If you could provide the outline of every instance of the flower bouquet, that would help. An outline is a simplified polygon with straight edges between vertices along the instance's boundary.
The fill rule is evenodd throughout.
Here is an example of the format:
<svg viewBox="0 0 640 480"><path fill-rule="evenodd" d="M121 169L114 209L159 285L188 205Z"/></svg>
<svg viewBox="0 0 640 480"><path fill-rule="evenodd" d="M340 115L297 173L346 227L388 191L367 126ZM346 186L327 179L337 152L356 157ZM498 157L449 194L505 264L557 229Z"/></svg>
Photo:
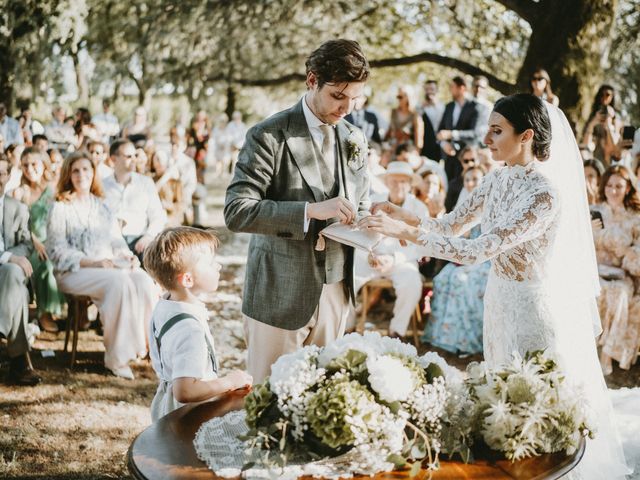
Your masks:
<svg viewBox="0 0 640 480"><path fill-rule="evenodd" d="M465 382L468 389L467 399L473 404L475 420L472 428L475 436L482 438L489 448L503 452L508 459L515 460L564 450L568 454L573 453L579 444L581 435L594 437L584 397L578 388L566 381L556 363L541 351L526 353L524 358L514 352L511 363L489 370L484 363L470 363L467 368L468 377Z"/></svg>
<svg viewBox="0 0 640 480"><path fill-rule="evenodd" d="M282 356L272 367L272 375L253 390L245 399L246 422L250 430L243 438L256 460L245 467L261 466L268 469L293 463L331 463L338 466L342 474L356 473L369 475L411 465L413 475L419 471L424 460L428 469L438 469L440 422L447 403L446 375L455 373L442 358L432 353L419 357L414 347L375 333L349 334L324 348L309 346L294 353Z"/></svg>

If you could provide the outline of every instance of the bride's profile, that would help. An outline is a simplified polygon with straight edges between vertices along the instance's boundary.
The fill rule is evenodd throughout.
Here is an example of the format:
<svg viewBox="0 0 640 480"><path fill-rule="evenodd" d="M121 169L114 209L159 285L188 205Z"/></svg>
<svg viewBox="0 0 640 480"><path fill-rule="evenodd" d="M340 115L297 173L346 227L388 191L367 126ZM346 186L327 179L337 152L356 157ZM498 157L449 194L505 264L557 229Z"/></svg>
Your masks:
<svg viewBox="0 0 640 480"><path fill-rule="evenodd" d="M581 158L570 126L561 110L530 94L516 94L498 100L489 119L489 130L483 142L490 148L494 160L505 162L506 166L490 172L468 198L450 213L439 219L419 218L388 202L373 205L372 214L360 221L358 226L421 245L424 256L441 258L461 264L477 264L491 259L491 268L484 299L483 343L485 360L491 366L509 361L512 353L545 349L556 357L569 380L582 385L596 424L596 439L588 441L585 455L577 470L569 477L587 479L621 479L629 472L612 419L612 409L598 360L595 338L601 331L596 302L599 286ZM480 223L482 234L474 239L463 238L463 234ZM369 262L376 263L376 257L372 255Z"/></svg>

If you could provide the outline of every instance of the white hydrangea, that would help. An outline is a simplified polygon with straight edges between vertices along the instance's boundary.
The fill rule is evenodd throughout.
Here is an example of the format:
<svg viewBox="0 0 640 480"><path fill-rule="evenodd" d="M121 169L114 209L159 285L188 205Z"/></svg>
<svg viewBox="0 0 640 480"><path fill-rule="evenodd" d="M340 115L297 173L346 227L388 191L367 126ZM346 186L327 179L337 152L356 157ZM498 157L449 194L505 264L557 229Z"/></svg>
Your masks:
<svg viewBox="0 0 640 480"><path fill-rule="evenodd" d="M368 332L363 335L356 333L348 334L324 347L318 358L318 362L319 366L324 368L333 360L350 350L356 350L364 353L370 356L376 356L383 352L383 346L381 341L381 337L378 333L372 334Z"/></svg>
<svg viewBox="0 0 640 480"><path fill-rule="evenodd" d="M382 355L377 357L369 357L367 360L367 367L369 374L368 380L373 390L378 393L381 399L388 402L403 401L407 399L414 389L414 376L410 370L403 365L402 361L394 357L387 355Z"/></svg>
<svg viewBox="0 0 640 480"><path fill-rule="evenodd" d="M318 368L316 359L321 348L313 345L282 356L272 365L272 372L270 378L270 389L278 398L278 407L284 416L290 419L294 426L291 434L297 439L301 439L308 427L306 419L306 411L308 403L312 395L309 388L323 381L326 373L325 368Z"/></svg>
<svg viewBox="0 0 640 480"><path fill-rule="evenodd" d="M448 364L445 359L435 352L427 352L418 358L418 362L421 367L426 369L429 364L433 363L439 366L443 372L447 381L451 383L459 383L464 380L464 376L460 370Z"/></svg>

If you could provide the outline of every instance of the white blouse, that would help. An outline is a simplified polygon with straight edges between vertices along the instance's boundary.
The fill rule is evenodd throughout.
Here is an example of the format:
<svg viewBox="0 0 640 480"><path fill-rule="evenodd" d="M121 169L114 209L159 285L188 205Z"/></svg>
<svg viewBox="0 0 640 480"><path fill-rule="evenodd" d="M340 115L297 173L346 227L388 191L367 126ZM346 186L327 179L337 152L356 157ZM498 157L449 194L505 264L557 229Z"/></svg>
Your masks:
<svg viewBox="0 0 640 480"><path fill-rule="evenodd" d="M132 254L123 238L120 227L115 218L110 212L102 199L91 195L89 202L83 204L74 199L70 201L56 201L50 211L47 228L47 239L46 244L47 252L56 272L74 272L80 268L80 261L84 258L90 258L95 260L112 259L121 256L128 256Z"/></svg>

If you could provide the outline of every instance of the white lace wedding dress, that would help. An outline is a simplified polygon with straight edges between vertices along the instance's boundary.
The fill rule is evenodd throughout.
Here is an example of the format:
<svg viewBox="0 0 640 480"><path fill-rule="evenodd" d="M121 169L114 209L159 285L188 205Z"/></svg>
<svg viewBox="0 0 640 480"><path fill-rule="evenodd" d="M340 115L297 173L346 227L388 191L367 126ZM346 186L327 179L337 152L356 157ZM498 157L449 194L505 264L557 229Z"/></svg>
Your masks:
<svg viewBox="0 0 640 480"><path fill-rule="evenodd" d="M598 362L591 320L595 312L595 297L571 302L559 284L551 278L553 255L560 220L561 200L556 184L549 180L542 162L534 161L526 166L503 167L488 174L470 196L452 212L439 219L424 218L421 223L422 233L419 238L425 256L441 258L462 264L477 264L491 259L491 269L485 293L483 337L485 359L490 366L509 361L513 350L523 354L529 351L544 349L555 355L570 381L583 384L598 427L596 440L588 441L587 451L578 469L572 473L571 477L597 480L623 478L627 471L621 448L611 421L611 409L606 387ZM460 237L477 224L481 225L482 234L473 240Z"/></svg>

